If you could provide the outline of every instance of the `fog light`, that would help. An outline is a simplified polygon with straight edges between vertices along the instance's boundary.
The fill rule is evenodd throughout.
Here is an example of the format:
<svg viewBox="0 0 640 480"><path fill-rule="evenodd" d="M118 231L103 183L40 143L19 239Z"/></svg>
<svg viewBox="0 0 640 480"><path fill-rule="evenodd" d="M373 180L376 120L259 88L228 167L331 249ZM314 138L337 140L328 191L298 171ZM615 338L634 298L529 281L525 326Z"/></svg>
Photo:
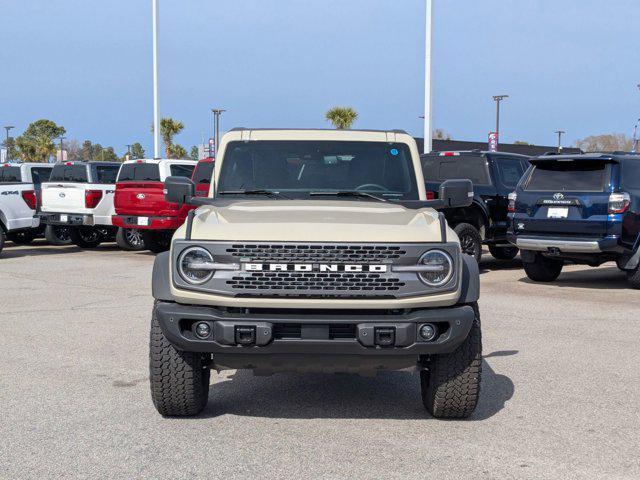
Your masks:
<svg viewBox="0 0 640 480"><path fill-rule="evenodd" d="M211 330L210 325L204 322L201 322L196 325L196 335L200 338L206 338L210 336Z"/></svg>
<svg viewBox="0 0 640 480"><path fill-rule="evenodd" d="M420 327L419 331L419 335L423 341L430 341L434 339L437 331L434 325L430 324L425 324Z"/></svg>

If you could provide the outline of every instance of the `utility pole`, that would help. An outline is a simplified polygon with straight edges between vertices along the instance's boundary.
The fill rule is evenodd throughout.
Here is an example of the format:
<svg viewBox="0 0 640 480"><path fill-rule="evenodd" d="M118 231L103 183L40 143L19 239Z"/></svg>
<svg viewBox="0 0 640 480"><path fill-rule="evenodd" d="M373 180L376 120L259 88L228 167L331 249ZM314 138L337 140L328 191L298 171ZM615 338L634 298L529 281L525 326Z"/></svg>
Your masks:
<svg viewBox="0 0 640 480"><path fill-rule="evenodd" d="M424 118L424 153L431 153L433 143L432 134L432 94L433 90L432 83L432 71L433 33L433 0L426 0L426 21L425 44L425 95Z"/></svg>
<svg viewBox="0 0 640 480"><path fill-rule="evenodd" d="M160 156L159 138L160 134L160 121L159 104L158 81L158 32L159 0L152 0L153 46L153 129L154 158L159 158Z"/></svg>
<svg viewBox="0 0 640 480"><path fill-rule="evenodd" d="M638 123L640 123L640 119L639 118L634 128L633 141L631 153L637 153L638 149L638 142L639 144L638 134L637 129L638 131ZM638 89L640 89L640 84L637 84Z"/></svg>
<svg viewBox="0 0 640 480"><path fill-rule="evenodd" d="M500 105L501 101L509 97L509 95L496 95L492 97L496 104L496 126L495 131L496 141L495 146L496 144L496 151L500 141Z"/></svg>
<svg viewBox="0 0 640 480"><path fill-rule="evenodd" d="M131 159L131 144L128 144L126 145L127 149L127 158L128 160Z"/></svg>
<svg viewBox="0 0 640 480"><path fill-rule="evenodd" d="M558 146L557 153L561 153L562 151L562 135L566 133L565 131L559 130L554 132L558 135Z"/></svg>
<svg viewBox="0 0 640 480"><path fill-rule="evenodd" d="M60 162L64 161L63 150L63 140L67 138L63 136L61 136L59 137L60 143Z"/></svg>
<svg viewBox="0 0 640 480"><path fill-rule="evenodd" d="M218 158L217 157L218 150L220 139L220 118L222 114L227 110L219 109L210 109L214 115L214 136L215 140L214 153L214 157Z"/></svg>
<svg viewBox="0 0 640 480"><path fill-rule="evenodd" d="M5 161L8 163L10 159L9 133L11 129L16 128L13 126L5 126L6 134L6 140L5 144L6 150L6 154Z"/></svg>

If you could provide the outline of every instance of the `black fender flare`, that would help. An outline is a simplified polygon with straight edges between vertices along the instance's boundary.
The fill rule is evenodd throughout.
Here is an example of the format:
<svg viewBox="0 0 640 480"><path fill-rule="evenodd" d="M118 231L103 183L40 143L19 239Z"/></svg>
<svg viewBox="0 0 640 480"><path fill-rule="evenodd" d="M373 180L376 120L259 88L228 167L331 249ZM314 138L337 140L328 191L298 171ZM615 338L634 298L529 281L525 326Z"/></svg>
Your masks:
<svg viewBox="0 0 640 480"><path fill-rule="evenodd" d="M462 262L461 291L459 303L465 303L465 304L477 302L480 296L480 280L479 267L474 257L465 254L461 254Z"/></svg>
<svg viewBox="0 0 640 480"><path fill-rule="evenodd" d="M170 302L174 302L175 300L171 293L170 284L171 279L170 264L170 251L160 253L156 257L154 263L152 275L152 294L155 300Z"/></svg>

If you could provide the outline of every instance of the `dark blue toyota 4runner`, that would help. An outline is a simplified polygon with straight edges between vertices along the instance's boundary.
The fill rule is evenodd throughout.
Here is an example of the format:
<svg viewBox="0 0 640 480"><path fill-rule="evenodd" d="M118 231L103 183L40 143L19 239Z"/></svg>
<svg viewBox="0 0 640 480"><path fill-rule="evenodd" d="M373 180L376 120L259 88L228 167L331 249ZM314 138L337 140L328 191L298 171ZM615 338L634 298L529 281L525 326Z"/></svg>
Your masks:
<svg viewBox="0 0 640 480"><path fill-rule="evenodd" d="M508 239L520 249L525 271L530 280L542 282L554 281L559 276L566 261L597 266L609 261L615 261L620 269L626 272L632 288L640 288L640 272L638 268L640 257L640 156L628 154L606 154L597 153L578 155L552 155L536 157L530 160L531 166L510 196L511 224Z"/></svg>

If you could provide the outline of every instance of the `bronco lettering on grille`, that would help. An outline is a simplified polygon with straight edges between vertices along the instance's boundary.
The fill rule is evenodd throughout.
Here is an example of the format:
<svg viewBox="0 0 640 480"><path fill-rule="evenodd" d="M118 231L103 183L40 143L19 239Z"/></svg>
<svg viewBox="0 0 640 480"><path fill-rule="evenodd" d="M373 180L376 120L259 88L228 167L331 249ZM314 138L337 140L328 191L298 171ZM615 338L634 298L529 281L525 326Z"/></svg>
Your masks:
<svg viewBox="0 0 640 480"><path fill-rule="evenodd" d="M366 272L385 273L389 270L387 265L366 265L344 264L295 264L275 263L271 264L255 263L246 263L242 265L242 269L246 271L269 271L273 272L280 271L311 272Z"/></svg>

